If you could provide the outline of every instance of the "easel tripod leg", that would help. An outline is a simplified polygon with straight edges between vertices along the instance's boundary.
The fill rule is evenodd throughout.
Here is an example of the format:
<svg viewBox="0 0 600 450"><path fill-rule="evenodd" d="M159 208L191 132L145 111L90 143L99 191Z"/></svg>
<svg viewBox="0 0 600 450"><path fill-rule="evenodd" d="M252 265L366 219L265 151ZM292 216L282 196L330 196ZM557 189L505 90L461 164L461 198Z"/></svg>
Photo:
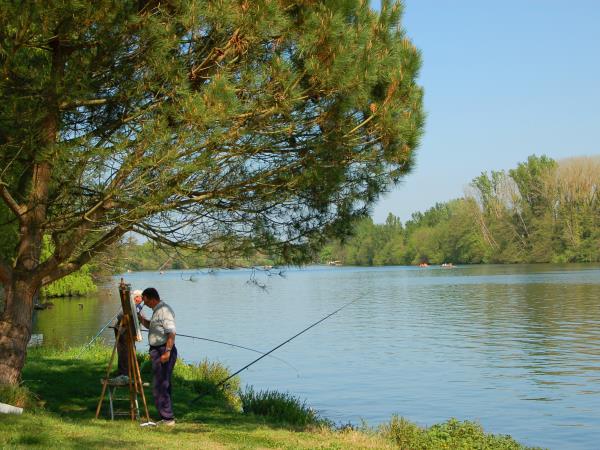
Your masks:
<svg viewBox="0 0 600 450"><path fill-rule="evenodd" d="M127 345L128 351L128 378L129 389L130 411L130 417L133 422L136 418L136 410L135 406L136 402L136 381L134 376L133 367L133 361L136 357L135 346L133 337L131 332L131 328L127 322L127 335L128 341ZM129 320L129 316L125 316Z"/></svg>
<svg viewBox="0 0 600 450"><path fill-rule="evenodd" d="M107 387L110 373L112 366L118 343L118 337L122 327L120 324L117 336L109 362L104 380L101 394L97 408L95 418L98 419L104 397L106 392Z"/></svg>
<svg viewBox="0 0 600 450"><path fill-rule="evenodd" d="M150 422L149 414L143 386L140 369L137 357L135 357L134 360L133 369L135 370L136 378L139 384L139 391L141 395L147 422ZM135 349L135 345L134 343L134 347Z"/></svg>
<svg viewBox="0 0 600 450"><path fill-rule="evenodd" d="M135 340L130 327L127 327L129 340L128 344L129 352L129 360L130 402L132 420L134 420L136 416L139 417L139 407L137 399L138 392L142 396L142 400L144 405L147 422L150 422L149 414L145 397L141 375L136 352Z"/></svg>

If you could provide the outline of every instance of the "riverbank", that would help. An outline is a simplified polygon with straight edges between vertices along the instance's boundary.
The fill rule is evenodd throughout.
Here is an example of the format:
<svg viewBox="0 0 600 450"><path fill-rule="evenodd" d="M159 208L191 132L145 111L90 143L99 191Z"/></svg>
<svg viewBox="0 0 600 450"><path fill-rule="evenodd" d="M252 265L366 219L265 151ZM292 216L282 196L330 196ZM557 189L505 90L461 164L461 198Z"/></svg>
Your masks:
<svg viewBox="0 0 600 450"><path fill-rule="evenodd" d="M0 400L26 407L22 416L1 416L0 448L38 447L83 448L127 447L132 448L201 448L212 449L235 448L336 449L453 448L525 449L510 437L485 434L477 424L453 420L424 429L399 418L394 418L388 423L376 429L337 426L320 417L300 401L286 394L244 392L240 398L237 392L239 381L233 383L227 392L215 392L212 388L226 371L218 364L205 363L194 366L179 361L174 374L174 407L178 421L174 428L143 428L126 420L93 419L101 388L99 380L103 375L110 355L110 348L97 345L76 359L81 347L62 350L43 348L31 349L23 375L23 387L16 392L0 391ZM139 355L144 380L150 380L149 365L145 355ZM200 392L210 393L194 404L190 401ZM152 404L151 390L147 387L146 396ZM156 417L155 408L149 404L151 417Z"/></svg>

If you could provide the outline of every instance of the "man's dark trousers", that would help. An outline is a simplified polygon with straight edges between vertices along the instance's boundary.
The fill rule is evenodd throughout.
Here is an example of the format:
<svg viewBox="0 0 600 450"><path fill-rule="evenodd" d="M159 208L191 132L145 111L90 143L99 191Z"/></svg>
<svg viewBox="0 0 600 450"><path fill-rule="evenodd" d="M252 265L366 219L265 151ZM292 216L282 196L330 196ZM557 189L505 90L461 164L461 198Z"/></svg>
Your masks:
<svg viewBox="0 0 600 450"><path fill-rule="evenodd" d="M171 377L177 357L177 350L174 345L171 351L169 360L165 363L161 363L160 356L166 352L166 347L164 345L156 347L150 346L150 356L152 361L153 379L153 395L156 407L162 420L170 420L174 419L172 408L171 393Z"/></svg>

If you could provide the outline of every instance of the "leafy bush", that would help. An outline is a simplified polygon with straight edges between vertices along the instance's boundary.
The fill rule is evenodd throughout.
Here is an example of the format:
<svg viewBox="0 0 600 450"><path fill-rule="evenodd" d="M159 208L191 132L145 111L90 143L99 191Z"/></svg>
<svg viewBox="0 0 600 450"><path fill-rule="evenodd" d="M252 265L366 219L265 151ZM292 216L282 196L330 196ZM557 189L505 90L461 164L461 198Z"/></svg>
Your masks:
<svg viewBox="0 0 600 450"><path fill-rule="evenodd" d="M251 413L256 415L265 416L278 421L292 425L305 427L310 425L331 427L333 424L326 419L321 418L315 410L306 406L306 402L299 399L288 393L282 393L270 390L255 392L252 387L247 387L245 391L240 393L240 396L244 413Z"/></svg>
<svg viewBox="0 0 600 450"><path fill-rule="evenodd" d="M174 371L174 383L178 378L187 384L191 384L193 391L199 395L204 396L210 396L220 399L225 399L227 404L234 410L241 411L241 402L238 393L240 389L240 379L236 376L229 380L222 386L218 386L221 381L227 378L230 374L228 368L217 362L210 362L206 359L196 365L177 362Z"/></svg>
<svg viewBox="0 0 600 450"><path fill-rule="evenodd" d="M42 289L42 295L46 297L56 297L79 296L85 295L95 291L97 288L93 281L90 271L89 266L83 266L80 270L64 277L50 284Z"/></svg>
<svg viewBox="0 0 600 450"><path fill-rule="evenodd" d="M454 450L483 449L518 450L526 448L509 436L485 434L481 426L475 422L467 421L462 422L455 419L451 419L441 424L436 424L429 428L422 428L398 416L393 416L390 422L379 427L380 432L393 441L402 449L420 449L427 450L450 449Z"/></svg>
<svg viewBox="0 0 600 450"><path fill-rule="evenodd" d="M89 265L84 265L79 270L64 277L42 288L41 292L42 296L49 297L81 296L96 291L97 287L93 281ZM41 257L42 261L48 259L54 251L54 246L49 236L45 235L43 239L43 243Z"/></svg>

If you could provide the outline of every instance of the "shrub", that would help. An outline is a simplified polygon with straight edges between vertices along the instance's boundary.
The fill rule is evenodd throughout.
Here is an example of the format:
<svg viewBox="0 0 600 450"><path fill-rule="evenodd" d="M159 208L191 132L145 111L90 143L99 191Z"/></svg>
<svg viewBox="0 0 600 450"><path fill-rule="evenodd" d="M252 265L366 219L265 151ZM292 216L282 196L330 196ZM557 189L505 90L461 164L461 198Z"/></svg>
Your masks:
<svg viewBox="0 0 600 450"><path fill-rule="evenodd" d="M43 297L55 297L82 296L96 291L97 287L93 281L91 273L90 266L86 264L77 271L51 283L40 290ZM46 234L43 238L43 242L41 258L43 262L50 257L55 248L50 237Z"/></svg>
<svg viewBox="0 0 600 450"><path fill-rule="evenodd" d="M85 265L78 271L68 275L42 288L42 295L46 297L59 297L82 296L96 291L97 288L93 281L90 271L89 266Z"/></svg>
<svg viewBox="0 0 600 450"><path fill-rule="evenodd" d="M393 416L390 423L380 426L380 431L402 449L436 449L450 449L455 450L482 449L517 450L526 448L509 436L486 434L480 425L474 422L468 421L461 422L456 419L451 419L441 424L436 424L429 428L422 428L415 424L409 422L401 417Z"/></svg>
<svg viewBox="0 0 600 450"><path fill-rule="evenodd" d="M425 430L422 429L415 424L408 421L402 417L394 415L389 424L382 425L380 429L383 434L395 442L399 448L417 448L420 439Z"/></svg>
<svg viewBox="0 0 600 450"><path fill-rule="evenodd" d="M240 393L240 396L244 413L251 413L256 415L265 416L278 421L292 425L304 427L309 425L332 427L332 423L326 419L320 417L314 409L306 406L306 402L299 399L288 393L282 393L270 390L255 392L252 387L247 387L245 391Z"/></svg>
<svg viewBox="0 0 600 450"><path fill-rule="evenodd" d="M228 368L217 362L210 362L206 359L196 365L183 363L178 362L174 370L174 383L178 382L178 378L187 385L191 384L192 390L199 395L204 396L211 396L218 399L224 399L229 406L234 410L241 411L241 402L238 393L240 389L240 380L237 376L227 381L225 385L219 387L219 383L230 376Z"/></svg>

